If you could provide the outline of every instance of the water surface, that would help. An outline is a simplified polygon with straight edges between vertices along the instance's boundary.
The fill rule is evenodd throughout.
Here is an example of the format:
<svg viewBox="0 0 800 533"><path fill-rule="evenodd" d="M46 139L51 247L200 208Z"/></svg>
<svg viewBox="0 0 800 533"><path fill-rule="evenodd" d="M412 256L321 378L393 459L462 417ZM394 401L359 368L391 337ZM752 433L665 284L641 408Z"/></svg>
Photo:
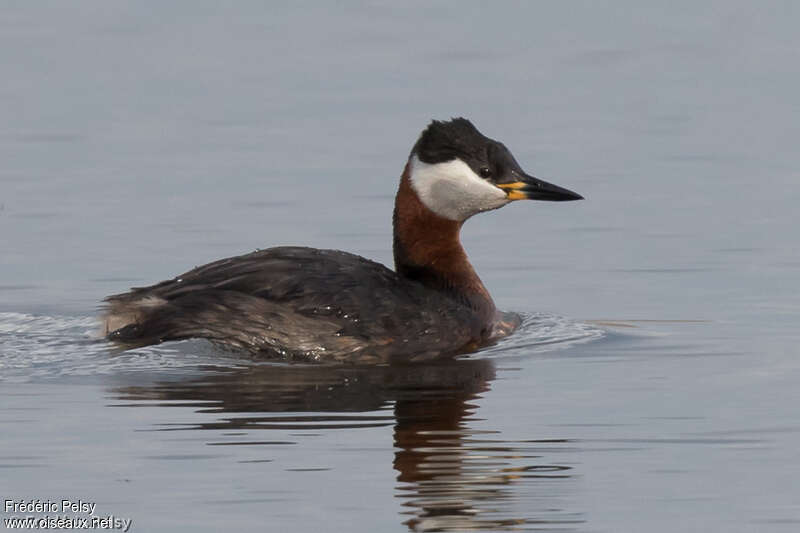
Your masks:
<svg viewBox="0 0 800 533"><path fill-rule="evenodd" d="M798 7L793 3L565 4L337 4L336 8L244 3L229 9L203 2L148 6L91 2L10 5L0 17L0 60L4 64L0 116L0 487L2 498L79 498L97 503L99 513L133 519L132 531L216 531L225 528L277 531L796 531L800 524L800 413L798 202L800 198L800 48ZM526 171L584 194L586 201L567 204L519 203L469 221L462 236L471 259L500 307L527 315L520 333L463 360L397 367L337 367L275 364L247 358L194 341L118 353L96 337L96 308L103 296L163 279L214 259L283 243L343 249L391 264L391 201L408 151L427 120L462 115L509 147Z"/></svg>

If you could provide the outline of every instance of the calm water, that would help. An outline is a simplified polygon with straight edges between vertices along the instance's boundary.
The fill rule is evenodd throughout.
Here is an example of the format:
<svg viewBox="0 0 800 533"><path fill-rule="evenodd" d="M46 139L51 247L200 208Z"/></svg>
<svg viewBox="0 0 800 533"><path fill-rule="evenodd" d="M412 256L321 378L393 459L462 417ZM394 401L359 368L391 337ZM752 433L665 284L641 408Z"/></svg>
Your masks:
<svg viewBox="0 0 800 533"><path fill-rule="evenodd" d="M238 3L233 9L199 2L153 5L88 2L7 5L0 15L0 342L0 495L4 499L76 499L97 503L97 514L133 519L132 531L393 531L542 530L591 532L800 530L800 330L800 209L800 8L796 3L690 2L655 8L634 3L476 3L303 7ZM390 264L391 200L407 153L427 120L462 115L509 146L525 169L587 196L575 204L519 203L467 223L464 244L499 307L528 314L521 333L465 360L420 366L350 368L271 364L217 351L200 340L116 354L94 337L96 305L105 295L165 278L217 258L285 243L344 249Z"/></svg>

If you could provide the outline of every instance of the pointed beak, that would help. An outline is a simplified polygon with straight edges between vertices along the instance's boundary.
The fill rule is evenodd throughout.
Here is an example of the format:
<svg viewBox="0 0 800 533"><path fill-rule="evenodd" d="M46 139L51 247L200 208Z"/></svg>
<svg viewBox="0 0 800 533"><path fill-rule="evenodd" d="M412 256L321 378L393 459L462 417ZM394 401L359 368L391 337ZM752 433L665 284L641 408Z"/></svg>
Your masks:
<svg viewBox="0 0 800 533"><path fill-rule="evenodd" d="M525 199L549 201L570 201L583 199L582 196L574 192L523 173L516 173L515 171L514 176L518 180L508 183L497 183L496 186L506 192L507 196L510 200L516 200Z"/></svg>

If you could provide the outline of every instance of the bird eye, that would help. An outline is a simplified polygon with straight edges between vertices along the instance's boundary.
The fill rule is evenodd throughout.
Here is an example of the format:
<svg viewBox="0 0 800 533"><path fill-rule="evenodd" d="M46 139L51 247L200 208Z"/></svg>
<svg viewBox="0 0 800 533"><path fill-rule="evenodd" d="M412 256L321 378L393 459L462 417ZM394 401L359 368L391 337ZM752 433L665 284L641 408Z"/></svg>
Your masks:
<svg viewBox="0 0 800 533"><path fill-rule="evenodd" d="M480 176L484 178L489 178L492 174L491 169L488 167L481 167L479 170Z"/></svg>

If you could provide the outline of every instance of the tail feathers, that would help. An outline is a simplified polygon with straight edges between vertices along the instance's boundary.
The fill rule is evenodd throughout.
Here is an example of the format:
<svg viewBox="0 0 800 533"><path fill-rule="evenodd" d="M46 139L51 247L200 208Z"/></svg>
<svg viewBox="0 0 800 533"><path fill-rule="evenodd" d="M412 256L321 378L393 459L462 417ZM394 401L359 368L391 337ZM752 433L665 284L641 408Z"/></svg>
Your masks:
<svg viewBox="0 0 800 533"><path fill-rule="evenodd" d="M128 293L112 296L106 299L107 304L103 317L103 335L109 336L117 331L144 321L148 316L152 314L158 309L167 305L167 301L161 298L154 296L148 296L138 297L133 293Z"/></svg>

